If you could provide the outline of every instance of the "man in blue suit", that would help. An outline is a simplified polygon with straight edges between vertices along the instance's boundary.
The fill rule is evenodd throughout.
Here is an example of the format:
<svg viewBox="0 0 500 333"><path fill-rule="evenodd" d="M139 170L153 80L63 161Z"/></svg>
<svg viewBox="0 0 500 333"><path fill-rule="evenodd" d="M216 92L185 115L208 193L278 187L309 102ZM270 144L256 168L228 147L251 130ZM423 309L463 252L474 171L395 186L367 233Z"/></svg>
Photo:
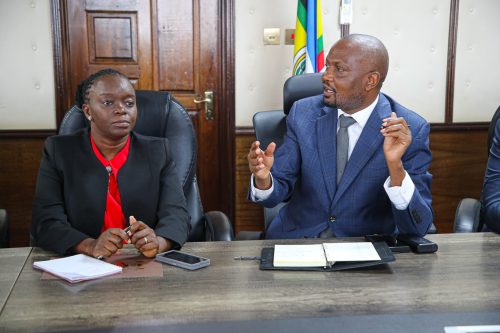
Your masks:
<svg viewBox="0 0 500 333"><path fill-rule="evenodd" d="M489 156L484 183L482 197L483 205L484 221L488 228L500 234L500 121L497 121L495 127L495 132L492 143Z"/></svg>
<svg viewBox="0 0 500 333"><path fill-rule="evenodd" d="M249 194L250 199L267 207L272 207L283 201L289 202L279 212L266 231L266 238L298 238L360 236L370 234L395 234L399 233L425 235L432 223L433 217L430 188L431 178L428 169L431 159L429 148L429 124L421 117L380 92L388 71L388 54L384 45L375 37L355 34L340 40L332 47L326 59L326 70L322 78L324 89L324 94L296 101L287 119L287 132L282 145L275 151L276 144L272 143L263 151L257 141L252 144L248 157L249 166L252 176ZM351 118L346 135L338 138L339 118ZM336 163L343 158L337 156L342 150L348 159L345 167Z"/></svg>

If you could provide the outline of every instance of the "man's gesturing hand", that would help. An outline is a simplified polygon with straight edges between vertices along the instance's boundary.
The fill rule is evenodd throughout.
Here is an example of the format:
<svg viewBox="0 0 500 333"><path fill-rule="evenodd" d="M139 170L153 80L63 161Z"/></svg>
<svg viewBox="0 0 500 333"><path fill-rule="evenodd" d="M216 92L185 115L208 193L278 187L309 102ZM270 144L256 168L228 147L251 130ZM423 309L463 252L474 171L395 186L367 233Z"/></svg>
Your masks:
<svg viewBox="0 0 500 333"><path fill-rule="evenodd" d="M277 145L273 142L269 144L264 152L260 147L260 141L256 141L252 143L249 153L247 157L250 171L254 174L255 180L255 187L262 190L271 188L270 170L274 162L274 152Z"/></svg>

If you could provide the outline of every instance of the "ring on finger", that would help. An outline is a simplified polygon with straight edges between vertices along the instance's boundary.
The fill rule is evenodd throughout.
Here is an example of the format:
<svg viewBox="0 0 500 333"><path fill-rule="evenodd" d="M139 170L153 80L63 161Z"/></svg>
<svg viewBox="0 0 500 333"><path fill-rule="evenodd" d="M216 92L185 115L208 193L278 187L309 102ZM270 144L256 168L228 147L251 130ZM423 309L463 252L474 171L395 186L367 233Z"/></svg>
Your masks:
<svg viewBox="0 0 500 333"><path fill-rule="evenodd" d="M148 242L148 241L147 237L144 237L145 244L149 243Z"/></svg>

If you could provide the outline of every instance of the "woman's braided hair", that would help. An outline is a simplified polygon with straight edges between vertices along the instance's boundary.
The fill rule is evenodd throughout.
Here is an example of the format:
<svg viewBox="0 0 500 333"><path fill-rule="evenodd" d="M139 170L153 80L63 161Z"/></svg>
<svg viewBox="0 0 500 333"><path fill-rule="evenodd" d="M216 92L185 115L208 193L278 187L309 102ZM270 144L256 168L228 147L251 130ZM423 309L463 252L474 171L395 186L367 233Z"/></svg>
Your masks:
<svg viewBox="0 0 500 333"><path fill-rule="evenodd" d="M75 99L75 104L81 109L83 104L88 104L88 96L90 88L91 88L96 80L102 77L110 75L116 75L124 77L128 80L128 77L122 73L116 70L109 68L98 71L91 75L86 79L79 84L77 88Z"/></svg>

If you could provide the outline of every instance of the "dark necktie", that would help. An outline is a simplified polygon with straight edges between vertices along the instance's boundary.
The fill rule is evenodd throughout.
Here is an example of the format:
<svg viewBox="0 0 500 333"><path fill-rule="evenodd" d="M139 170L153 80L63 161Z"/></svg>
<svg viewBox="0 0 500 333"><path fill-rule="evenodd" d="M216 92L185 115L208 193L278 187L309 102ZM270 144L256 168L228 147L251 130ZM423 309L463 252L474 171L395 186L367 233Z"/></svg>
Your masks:
<svg viewBox="0 0 500 333"><path fill-rule="evenodd" d="M341 178L343 174L347 163L348 157L349 144L348 127L356 122L354 118L341 115L339 118L339 129L337 133L337 184L339 183Z"/></svg>

